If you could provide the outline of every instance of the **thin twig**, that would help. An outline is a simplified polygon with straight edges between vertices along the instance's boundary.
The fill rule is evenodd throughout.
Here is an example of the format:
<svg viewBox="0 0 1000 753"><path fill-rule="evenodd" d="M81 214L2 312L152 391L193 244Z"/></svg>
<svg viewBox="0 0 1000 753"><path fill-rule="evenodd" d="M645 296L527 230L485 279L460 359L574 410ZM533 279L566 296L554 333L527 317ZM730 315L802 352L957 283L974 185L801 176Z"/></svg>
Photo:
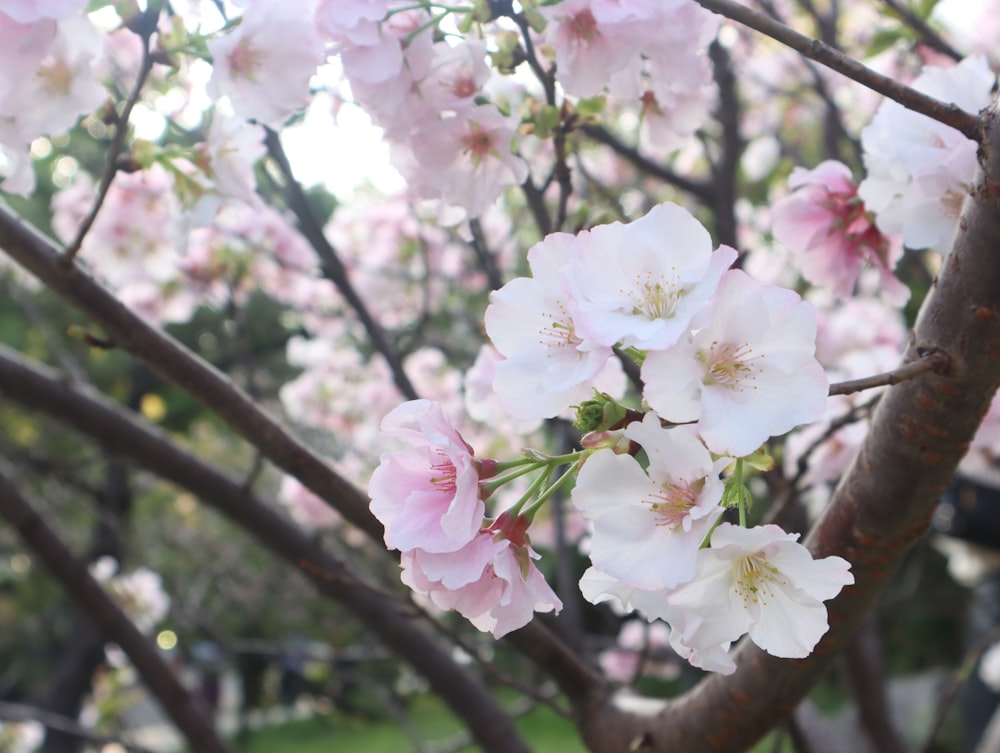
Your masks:
<svg viewBox="0 0 1000 753"><path fill-rule="evenodd" d="M156 28L156 22L159 12L154 6L143 13L150 14L150 18L143 18L137 27L142 41L142 55L136 82L116 122L114 136L108 150L107 158L93 206L82 222L75 238L66 248L62 255L62 261L67 264L72 263L81 248L85 238L93 225L106 199L114 178L118 170L118 161L123 149L128 132L129 119L132 111L138 100L154 61L151 48L151 38Z"/></svg>
<svg viewBox="0 0 1000 753"><path fill-rule="evenodd" d="M957 130L970 139L979 142L980 138L978 115L966 112L953 103L946 103L917 91L875 71L823 42L801 34L788 26L733 0L696 0L702 7L756 30L784 44L805 56L897 102L906 108L927 116Z"/></svg>
<svg viewBox="0 0 1000 753"><path fill-rule="evenodd" d="M385 359L391 370L394 382L402 394L408 399L415 399L419 396L404 370L401 356L350 281L346 268L332 245L326 237L309 200L296 178L276 132L268 127L265 141L268 152L283 176L286 204L296 218L299 230L318 256L324 276L332 282L353 310L364 327L373 346Z"/></svg>
<svg viewBox="0 0 1000 753"><path fill-rule="evenodd" d="M116 745L134 753L154 753L152 749L129 742L124 739L101 735L81 725L73 719L33 706L0 701L0 719L17 722L35 721L50 729L74 736L84 740L102 745Z"/></svg>
<svg viewBox="0 0 1000 753"><path fill-rule="evenodd" d="M948 369L950 362L950 357L943 351L936 348L926 353L922 358L890 371L868 377L831 384L829 388L829 396L845 395L881 386L891 386L929 372L941 373Z"/></svg>
<svg viewBox="0 0 1000 753"><path fill-rule="evenodd" d="M945 40L921 18L895 0L882 0L883 4L887 6L890 10L922 37L922 42L930 48L951 58L958 63L965 56Z"/></svg>
<svg viewBox="0 0 1000 753"><path fill-rule="evenodd" d="M658 163L651 160L636 149L625 144L616 136L599 125L586 124L578 127L580 131L595 141L611 148L615 153L624 158L640 171L690 194L705 204L714 205L715 199L715 192L711 184L704 182L697 182L676 173Z"/></svg>

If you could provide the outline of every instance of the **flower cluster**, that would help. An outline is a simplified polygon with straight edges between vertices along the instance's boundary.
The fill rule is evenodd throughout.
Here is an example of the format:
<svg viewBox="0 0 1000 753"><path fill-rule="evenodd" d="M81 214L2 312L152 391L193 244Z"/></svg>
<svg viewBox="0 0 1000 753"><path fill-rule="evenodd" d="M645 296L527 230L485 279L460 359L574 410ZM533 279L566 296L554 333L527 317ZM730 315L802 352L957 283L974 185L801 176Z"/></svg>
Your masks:
<svg viewBox="0 0 1000 753"><path fill-rule="evenodd" d="M708 232L682 207L664 203L630 224L613 223L574 235L553 233L528 251L531 278L517 278L492 294L484 324L496 350L492 387L503 409L522 420L552 417L578 402L578 426L588 431L581 451L554 458L527 450L522 461L480 461L434 403L418 400L400 406L383 421L383 432L406 442L410 449L384 454L369 486L372 511L385 527L386 545L402 550L403 581L441 608L458 610L482 629L501 635L528 622L533 611L559 610L559 601L534 565L526 531L539 507L575 477L571 501L591 524L590 567L580 584L585 597L594 603L612 601L668 623L672 649L697 667L731 673L730 644L745 634L776 657L805 657L827 630L825 602L853 581L847 561L835 556L815 561L805 547L775 525L745 528L749 494L743 479L744 465L766 468L773 462L755 451L770 438L822 417L829 383L816 357L816 313L792 291L760 284L732 266L737 252L725 246L713 252ZM617 356L639 362L645 412L634 410L594 390L595 380ZM536 470L540 474L517 503L494 519L485 517L485 499L499 485ZM719 522L726 507L738 507L742 526ZM571 466L561 478L546 486L558 466Z"/></svg>
<svg viewBox="0 0 1000 753"><path fill-rule="evenodd" d="M408 445L407 449L383 454L369 485L372 513L384 525L386 546L402 551L403 581L416 592L427 596L439 608L457 610L482 630L490 630L497 638L529 622L534 611L559 611L562 605L532 561L539 557L531 548L526 531L530 520L507 512L492 520L486 519L484 497L489 494L482 483L496 471L496 462L476 458L472 449L450 423L438 404L423 399L402 404L382 420L382 433Z"/></svg>
<svg viewBox="0 0 1000 753"><path fill-rule="evenodd" d="M710 451L745 457L768 439L821 416L828 387L825 373L814 357L816 330L813 308L791 291L759 284L740 270L727 270L737 258L736 250L724 246L713 252L708 231L682 207L665 202L630 224L612 223L575 235L554 232L528 252L532 278L517 278L492 294L485 318L486 332L504 360L497 364L494 388L504 408L520 418L552 417L591 394L591 383L619 348L639 355L645 402L666 421L695 424Z"/></svg>
<svg viewBox="0 0 1000 753"><path fill-rule="evenodd" d="M905 246L916 249L932 248L944 254L949 250L963 200L975 171L977 144L953 128L907 109L895 101L887 100L882 104L871 123L861 134L867 178L858 187L858 194L875 214L879 227L885 232L901 233ZM928 66L912 84L913 88L974 113L990 104L996 80L984 57L969 57L950 69Z"/></svg>

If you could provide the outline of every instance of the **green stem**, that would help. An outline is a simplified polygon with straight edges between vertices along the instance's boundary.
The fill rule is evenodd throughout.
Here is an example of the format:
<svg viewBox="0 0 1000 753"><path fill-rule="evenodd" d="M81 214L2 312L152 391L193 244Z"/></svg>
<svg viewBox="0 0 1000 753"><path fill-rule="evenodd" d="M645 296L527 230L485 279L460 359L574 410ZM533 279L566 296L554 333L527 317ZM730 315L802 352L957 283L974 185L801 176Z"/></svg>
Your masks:
<svg viewBox="0 0 1000 753"><path fill-rule="evenodd" d="M736 460L735 476L738 493L738 509L740 526L746 528L747 522L745 488L743 482L743 460L741 458Z"/></svg>
<svg viewBox="0 0 1000 753"><path fill-rule="evenodd" d="M569 468L532 503L522 514L532 520L537 511L566 484L569 479L575 477L577 469L575 465ZM554 470L555 466L549 471Z"/></svg>

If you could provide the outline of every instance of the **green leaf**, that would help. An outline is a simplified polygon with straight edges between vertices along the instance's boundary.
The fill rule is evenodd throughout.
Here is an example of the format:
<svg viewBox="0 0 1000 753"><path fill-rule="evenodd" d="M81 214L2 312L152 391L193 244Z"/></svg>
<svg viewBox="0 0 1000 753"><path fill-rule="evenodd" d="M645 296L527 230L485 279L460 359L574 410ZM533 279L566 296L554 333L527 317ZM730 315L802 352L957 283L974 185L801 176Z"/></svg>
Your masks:
<svg viewBox="0 0 1000 753"><path fill-rule="evenodd" d="M898 29L880 29L873 34L869 42L864 57L873 57L889 49L899 42L903 36Z"/></svg>

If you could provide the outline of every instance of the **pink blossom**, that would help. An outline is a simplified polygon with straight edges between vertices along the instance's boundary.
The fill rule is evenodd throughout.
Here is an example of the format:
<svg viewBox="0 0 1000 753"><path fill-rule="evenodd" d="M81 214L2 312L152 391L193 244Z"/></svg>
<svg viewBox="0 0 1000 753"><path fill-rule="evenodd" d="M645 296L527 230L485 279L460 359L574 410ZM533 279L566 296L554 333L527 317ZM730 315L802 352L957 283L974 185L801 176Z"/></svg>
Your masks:
<svg viewBox="0 0 1000 753"><path fill-rule="evenodd" d="M221 197L234 199L255 205L259 201L255 191L254 163L266 154L263 128L234 117L228 117L216 111L207 133L205 142L196 147L198 156L196 162L212 182L212 189Z"/></svg>
<svg viewBox="0 0 1000 753"><path fill-rule="evenodd" d="M470 543L479 533L485 511L479 484L485 464L475 458L472 449L454 428L438 404L425 400L415 400L400 405L383 419L381 428L384 435L410 445L407 449L383 453L369 484L372 514L385 526L385 542L388 547L405 551L419 548L425 552L440 553L455 552Z"/></svg>
<svg viewBox="0 0 1000 753"><path fill-rule="evenodd" d="M233 31L209 41L208 47L213 59L213 74L207 90L212 97L228 96L236 114L278 129L289 116L306 105L310 101L309 80L323 60L323 44L316 31L308 2L291 14L284 4L273 0L260 0L249 5Z"/></svg>
<svg viewBox="0 0 1000 753"><path fill-rule="evenodd" d="M85 12L88 5L87 0L5 0L1 12L19 23L32 23L46 18L53 19L65 19Z"/></svg>
<svg viewBox="0 0 1000 753"><path fill-rule="evenodd" d="M685 644L695 648L709 648L726 641L734 641L745 633L759 646L772 655L784 658L803 658L809 655L828 627L826 606L822 603L835 597L845 585L854 584L849 562L833 555L816 561L805 547L797 543L798 535L786 533L776 525L769 525L746 529L723 522L712 534L711 547L698 552L697 575L693 581L674 590L668 597L669 604L684 611L690 619L682 637Z"/></svg>
<svg viewBox="0 0 1000 753"><path fill-rule="evenodd" d="M649 466L645 471L632 455L600 450L584 462L572 495L573 504L595 525L590 557L597 569L637 588L652 589L673 587L692 578L695 571L695 554L723 510L719 504L724 489L719 473L731 461L727 458L714 463L709 453L688 427L662 428L658 416L650 412L639 422L629 424L624 436L640 444L648 456Z"/></svg>
<svg viewBox="0 0 1000 753"><path fill-rule="evenodd" d="M896 305L903 305L909 297L909 290L892 273L904 251L898 235L884 235L876 226L873 218L858 195L848 167L840 162L826 161L809 171L796 167L788 180L793 193L776 203L772 209L773 231L776 239L795 253L804 277L814 285L829 286L835 295L845 297L852 295L863 264L872 264L880 273L883 296Z"/></svg>
<svg viewBox="0 0 1000 753"><path fill-rule="evenodd" d="M149 170L128 174L120 174L112 184L101 212L84 240L80 255L95 272L117 290L128 283L139 282L165 283L177 276L181 259L179 251L184 235L181 212L172 177L158 164L154 164ZM75 237L81 219L90 208L95 188L86 176L78 176L76 182L55 196L53 226L58 236L66 243Z"/></svg>
<svg viewBox="0 0 1000 753"><path fill-rule="evenodd" d="M26 143L43 134L61 133L73 126L79 117L94 112L105 100L108 94L95 75L104 53L104 40L86 16L73 17L59 21L43 19L31 24L18 24L0 12L0 63L5 72L4 80L0 85L0 118L7 118L14 127L19 141Z"/></svg>
<svg viewBox="0 0 1000 753"><path fill-rule="evenodd" d="M640 589L591 567L585 572L580 581L580 589L585 599L594 604L609 602L620 610L626 612L637 610L651 620L658 619L665 621L670 627L670 647L681 657L697 668L726 675L734 673L736 666L729 655L730 641L723 641L715 645L706 647L694 647L686 644L683 639L689 620L684 611L667 603L671 589Z"/></svg>
<svg viewBox="0 0 1000 753"><path fill-rule="evenodd" d="M724 274L713 307L692 324L696 331L670 349L649 353L642 367L645 400L665 419L676 422L697 421L699 431L710 451L740 456L751 454L769 437L780 435L800 424L816 420L823 414L828 388L827 376L815 358L816 320L814 308L789 289L761 285L738 269Z"/></svg>
<svg viewBox="0 0 1000 753"><path fill-rule="evenodd" d="M458 611L480 630L492 632L497 639L528 623L536 612L560 611L563 605L532 561L540 556L532 550L526 532L528 522L524 519L501 515L492 525L482 530L460 550L444 553L431 553L418 549L403 552L401 577L404 583L418 593L426 595L441 609Z"/></svg>
<svg viewBox="0 0 1000 753"><path fill-rule="evenodd" d="M463 208L468 217L478 217L494 202L506 188L523 183L528 175L527 163L511 151L511 142L515 133L513 120L505 117L492 105L477 105L436 121L429 121L418 126L411 135L406 145L394 144L392 152L393 163L401 172L413 191L423 198L440 198L446 205Z"/></svg>
<svg viewBox="0 0 1000 753"><path fill-rule="evenodd" d="M587 97L597 94L610 82L613 75L639 62L639 41L645 39L651 20L657 12L654 4L641 2L621 3L610 0L565 0L555 5L544 6L539 9L549 22L543 40L554 48L559 81L567 93L574 96Z"/></svg>

